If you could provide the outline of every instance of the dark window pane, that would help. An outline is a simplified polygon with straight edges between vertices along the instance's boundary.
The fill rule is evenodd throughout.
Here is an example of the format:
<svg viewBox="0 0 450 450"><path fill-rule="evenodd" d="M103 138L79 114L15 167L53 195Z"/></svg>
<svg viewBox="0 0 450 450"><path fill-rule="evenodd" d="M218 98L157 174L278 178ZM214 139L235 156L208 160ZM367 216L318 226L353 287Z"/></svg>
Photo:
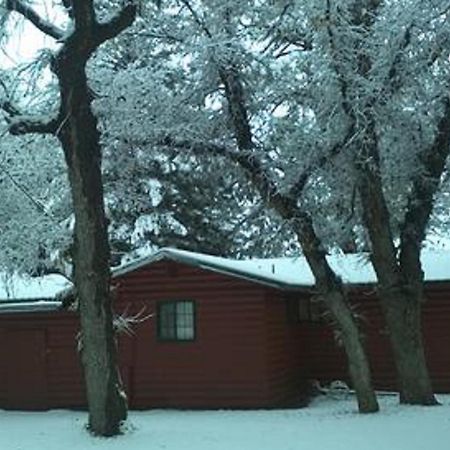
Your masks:
<svg viewBox="0 0 450 450"><path fill-rule="evenodd" d="M192 340L194 337L194 317L193 302L187 301L178 302L176 311L177 315L176 323L177 327L177 338L181 340Z"/></svg>
<svg viewBox="0 0 450 450"><path fill-rule="evenodd" d="M159 337L163 339L176 339L176 326L175 307L175 303L164 303L160 305L159 312Z"/></svg>
<svg viewBox="0 0 450 450"><path fill-rule="evenodd" d="M174 301L172 302L163 302L159 304L158 325L158 335L160 339L167 340L193 340L195 337L195 320L194 301Z"/></svg>

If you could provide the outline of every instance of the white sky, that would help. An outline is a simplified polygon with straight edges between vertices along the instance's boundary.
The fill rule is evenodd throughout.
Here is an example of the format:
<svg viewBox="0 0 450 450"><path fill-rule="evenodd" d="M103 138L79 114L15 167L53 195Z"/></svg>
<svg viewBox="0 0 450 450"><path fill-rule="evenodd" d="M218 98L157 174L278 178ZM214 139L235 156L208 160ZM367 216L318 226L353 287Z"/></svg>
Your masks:
<svg viewBox="0 0 450 450"><path fill-rule="evenodd" d="M24 63L34 60L40 49L47 48L56 48L56 43L54 39L47 36L32 25L29 21L25 20L17 14L13 12L14 21L11 19L10 28L17 27L14 33L0 53L0 67L4 69L13 67L20 63ZM52 0L43 0L40 2L36 2L35 8L42 16L47 18L51 21L61 19L61 13L59 9L51 6Z"/></svg>

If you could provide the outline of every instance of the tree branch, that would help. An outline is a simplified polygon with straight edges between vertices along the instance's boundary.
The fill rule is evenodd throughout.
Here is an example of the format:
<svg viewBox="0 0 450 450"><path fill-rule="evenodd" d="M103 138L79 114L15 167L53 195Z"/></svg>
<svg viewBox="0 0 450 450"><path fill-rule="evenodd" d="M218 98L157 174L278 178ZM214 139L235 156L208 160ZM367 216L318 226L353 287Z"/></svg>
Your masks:
<svg viewBox="0 0 450 450"><path fill-rule="evenodd" d="M61 0L64 7L66 9L67 13L71 19L73 19L72 2L72 0Z"/></svg>
<svg viewBox="0 0 450 450"><path fill-rule="evenodd" d="M100 45L104 42L115 37L128 27L131 26L135 19L137 14L137 4L130 0L127 5L115 16L112 19L105 23L101 23L96 25L94 36L95 37L97 46Z"/></svg>
<svg viewBox="0 0 450 450"><path fill-rule="evenodd" d="M9 118L10 117L16 116L21 114L20 113L19 110L8 100L2 100L4 101L0 101L0 109L1 109L6 112Z"/></svg>
<svg viewBox="0 0 450 450"><path fill-rule="evenodd" d="M16 12L20 14L25 18L30 21L33 25L45 34L57 40L63 39L65 33L61 29L50 22L41 17L34 9L25 3L21 0L6 0L5 6L7 10Z"/></svg>
<svg viewBox="0 0 450 450"><path fill-rule="evenodd" d="M199 16L190 3L189 0L181 0L181 1L186 7L188 9L196 24L201 28L208 38L212 38L212 34L209 30L205 23Z"/></svg>
<svg viewBox="0 0 450 450"><path fill-rule="evenodd" d="M178 140L168 136L159 143L166 146L191 151L195 154L200 155L210 154L223 157L239 165L249 176L263 199L272 207L286 220L294 218L292 213L293 209L298 209L296 206L296 199L286 196L280 192L275 182L265 168L264 165L256 155L246 151L236 151L224 145L207 142L202 142L186 140Z"/></svg>
<svg viewBox="0 0 450 450"><path fill-rule="evenodd" d="M9 126L9 130L12 135L22 135L31 133L44 134L56 134L58 127L58 118L50 118L37 117L21 115L11 117L7 118Z"/></svg>
<svg viewBox="0 0 450 450"><path fill-rule="evenodd" d="M346 134L343 140L337 143L327 152L321 156L301 173L297 179L297 180L291 187L287 195L290 197L299 199L306 185L314 170L320 169L324 167L326 163L341 153L344 148L350 143L355 132L354 121L348 129Z"/></svg>
<svg viewBox="0 0 450 450"><path fill-rule="evenodd" d="M419 255L421 244L425 236L426 230L433 207L433 199L440 185L440 179L445 168L447 159L450 152L450 98L445 98L444 112L438 124L436 137L433 143L424 153L421 157L422 166L424 170L417 174L413 180L412 187L408 200L407 209L401 229L400 242L402 259L408 252L413 252Z"/></svg>
<svg viewBox="0 0 450 450"><path fill-rule="evenodd" d="M93 30L96 23L96 18L93 0L71 0L71 14L73 18L75 26L75 30Z"/></svg>
<svg viewBox="0 0 450 450"><path fill-rule="evenodd" d="M8 129L11 134L16 135L21 135L30 133L47 134L55 134L58 126L58 118L53 118L34 116L29 116L21 113L21 111L12 103L7 99L5 100L0 100L0 109L6 113L5 119L8 124Z"/></svg>

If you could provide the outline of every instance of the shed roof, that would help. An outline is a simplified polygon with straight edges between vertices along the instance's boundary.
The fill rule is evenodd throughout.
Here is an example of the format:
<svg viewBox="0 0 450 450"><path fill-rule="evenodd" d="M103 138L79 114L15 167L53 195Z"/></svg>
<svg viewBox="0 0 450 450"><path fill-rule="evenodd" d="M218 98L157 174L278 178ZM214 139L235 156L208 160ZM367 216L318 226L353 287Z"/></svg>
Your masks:
<svg viewBox="0 0 450 450"><path fill-rule="evenodd" d="M154 254L131 262L113 270L113 276L118 277L161 260L170 260L196 267L240 278L275 287L290 289L306 288L314 286L314 278L304 256L262 259L236 260L169 248L163 248ZM376 276L371 265L367 254L333 254L327 256L328 262L345 283L357 285L362 284L372 284L376 282ZM422 251L421 257L426 281L450 281L450 251L442 250L427 250Z"/></svg>
<svg viewBox="0 0 450 450"><path fill-rule="evenodd" d="M55 274L51 274L40 277L33 277L16 274L10 274L0 273L0 302L7 300L23 301L49 299L53 299L60 292L72 286L71 282L61 275Z"/></svg>
<svg viewBox="0 0 450 450"><path fill-rule="evenodd" d="M0 301L0 314L22 312L22 313L43 312L60 310L62 307L62 301L51 301L44 299L39 300L17 301Z"/></svg>

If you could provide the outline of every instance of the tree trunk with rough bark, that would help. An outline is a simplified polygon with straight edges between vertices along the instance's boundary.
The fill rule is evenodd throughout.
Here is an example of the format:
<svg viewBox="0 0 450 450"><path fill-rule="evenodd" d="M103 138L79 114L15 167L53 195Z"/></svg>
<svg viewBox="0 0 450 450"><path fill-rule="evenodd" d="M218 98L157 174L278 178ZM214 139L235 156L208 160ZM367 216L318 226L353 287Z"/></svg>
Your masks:
<svg viewBox="0 0 450 450"><path fill-rule="evenodd" d="M103 191L101 171L101 152L97 127L97 121L90 108L90 95L84 70L75 71L71 65L58 64L57 72L61 82L61 100L71 117L62 128L58 136L63 147L68 170L75 216L74 279L79 301L81 328L81 357L84 369L89 411L89 428L95 434L106 436L118 434L120 425L127 415L126 397L123 391L116 361L117 355L110 291L110 250L108 241L107 226L103 201Z"/></svg>
<svg viewBox="0 0 450 450"><path fill-rule="evenodd" d="M420 260L420 251L433 205L434 199L449 151L450 129L450 101L445 100L445 114L438 124L438 132L434 142L429 148L424 148L421 157L422 167L412 179L409 189L406 213L400 228L400 246L395 245L396 236L391 227L391 216L385 195L377 125L375 98L370 99L359 111L354 109L354 105L347 95L353 81L342 72L336 62L336 72L339 76L343 108L355 131L359 122L365 125L359 132L355 133L355 166L358 177L358 188L364 224L370 239L372 264L377 275L380 299L390 336L399 382L401 403L432 405L437 403L433 393L422 340L421 315L423 276ZM352 23L361 28L368 34L372 32L382 2L378 0L362 0L354 3ZM365 51L365 45L354 49L357 71L360 77L370 80L373 64L370 54ZM337 63L334 26L331 19L328 28L330 47ZM387 84L391 83L396 73L397 58L392 58ZM331 18L331 2L327 0L327 16ZM408 45L409 34L405 33L404 47Z"/></svg>
<svg viewBox="0 0 450 450"><path fill-rule="evenodd" d="M390 225L390 217L383 191L379 170L368 166L364 161L357 166L360 171L359 182L359 190L362 201L363 219L370 238L372 249L372 263L377 275L379 296L386 322L393 351L399 384L401 403L428 405L437 404L433 392L422 340L421 313L423 278L420 262L420 250L421 238L416 238L412 244L402 235L402 253L398 258ZM370 155L373 161L378 161L378 154L373 131L371 145L366 148L365 156ZM408 258L402 256L407 245L414 247Z"/></svg>
<svg viewBox="0 0 450 450"><path fill-rule="evenodd" d="M273 209L284 219L291 224L316 281L316 286L327 308L331 313L335 323L341 334L349 365L349 371L357 396L358 405L360 413L370 413L379 411L379 407L372 383L369 362L363 343L361 334L356 323L342 287L342 283L328 264L320 240L315 232L313 222L310 216L302 210L298 203L301 192L307 182L309 174L302 173L287 195L281 194L269 173L259 161L253 141L252 133L244 97L244 89L239 76L239 69L231 65L219 68L219 74L224 85L228 106L229 113L232 120L236 142L241 154L235 154L233 158L245 171L267 206Z"/></svg>
<svg viewBox="0 0 450 450"><path fill-rule="evenodd" d="M379 411L379 407L372 382L369 361L362 336L344 291L342 281L332 270L326 259L325 253L321 249L320 242L315 232L311 219L306 215L291 210L291 214L296 214L297 218L294 228L306 258L316 281L316 287L333 320L335 330L339 332L347 358L349 374L356 394L359 412L364 413L371 413Z"/></svg>
<svg viewBox="0 0 450 450"><path fill-rule="evenodd" d="M106 22L98 23L93 0L72 0L65 2L72 24L70 32L66 32L43 18L25 0L7 0L5 7L22 15L45 34L61 42L61 46L53 57L51 67L58 80L60 96L59 114L55 117L44 120L20 115L14 108L10 114L15 116L10 126L10 133L15 134L38 133L55 135L61 142L66 160L75 216L74 269L74 281L79 301L81 325L81 356L84 369L89 413L89 429L94 435L111 436L119 433L121 422L126 419L127 406L117 365L117 351L110 291L110 253L104 205L101 165L102 158L97 120L92 111L92 95L86 76L86 64L92 54L101 44L114 37L132 24L136 16L137 4L132 0L127 1L121 11Z"/></svg>
<svg viewBox="0 0 450 450"><path fill-rule="evenodd" d="M102 158L97 120L92 111L92 95L87 80L85 67L88 59L101 41L97 41L102 27L96 23L94 10L79 1L73 3L73 15L78 18L77 27L53 60L52 69L58 78L60 90L60 115L65 117L57 134L63 148L67 165L75 217L74 274L80 310L81 328L81 356L84 369L89 412L89 428L94 435L113 436L120 432L120 425L127 415L127 402L117 366L117 349L113 322L112 301L110 293L110 251L104 202L101 168ZM135 9L126 18L124 26L134 18Z"/></svg>
<svg viewBox="0 0 450 450"><path fill-rule="evenodd" d="M344 293L340 290L337 290L324 295L324 301L333 317L336 325L340 332L340 336L347 357L349 374L357 397L359 413L371 413L379 411L379 407L372 383L369 363L362 336L349 307Z"/></svg>
<svg viewBox="0 0 450 450"><path fill-rule="evenodd" d="M405 404L432 405L438 404L434 395L428 370L422 338L421 315L421 299L417 298L417 294L403 290L392 290L381 294L381 300L392 346L398 378L400 393L400 402Z"/></svg>

